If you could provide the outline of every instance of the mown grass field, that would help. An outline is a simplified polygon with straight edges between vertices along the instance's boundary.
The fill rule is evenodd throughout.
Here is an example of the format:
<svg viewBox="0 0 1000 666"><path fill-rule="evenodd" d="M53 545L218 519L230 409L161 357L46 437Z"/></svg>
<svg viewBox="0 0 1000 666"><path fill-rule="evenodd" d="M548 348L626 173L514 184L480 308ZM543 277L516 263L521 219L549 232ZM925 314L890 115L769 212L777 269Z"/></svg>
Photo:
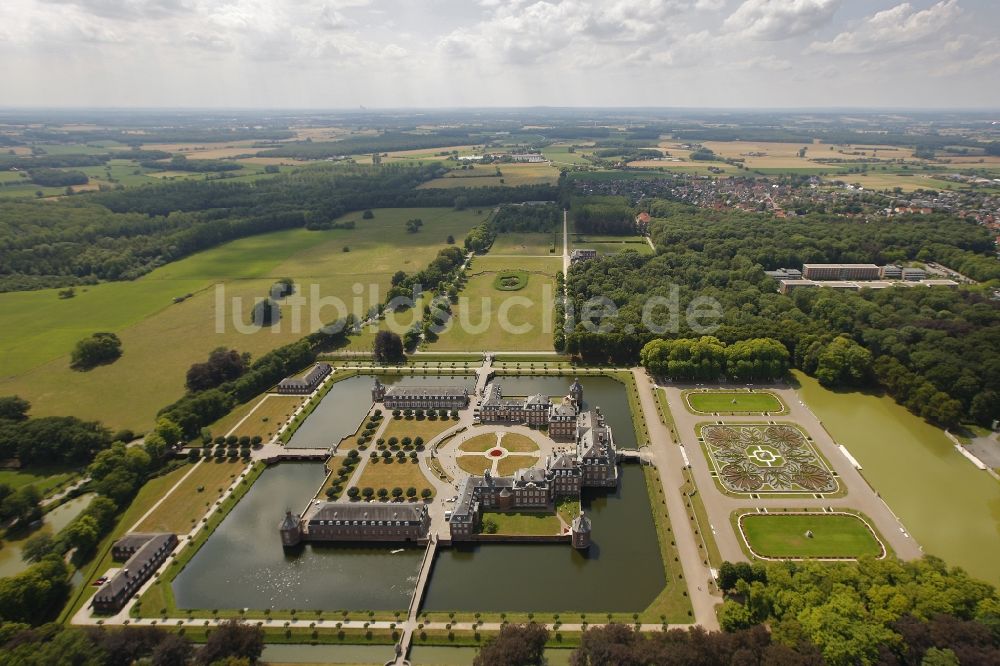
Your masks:
<svg viewBox="0 0 1000 666"><path fill-rule="evenodd" d="M544 255L561 256L562 250L562 235L561 230L554 233L499 233L490 249L490 255Z"/></svg>
<svg viewBox="0 0 1000 666"><path fill-rule="evenodd" d="M260 436L265 442L274 436L283 423L287 421L304 400L302 396L280 395L271 394L263 402L257 401L257 406L248 414L246 419L241 421L242 417L233 419L233 425L226 429L212 430L214 436L225 435L232 435L238 437L251 437Z"/></svg>
<svg viewBox="0 0 1000 666"><path fill-rule="evenodd" d="M485 452L495 447L497 443L496 432L487 432L482 434L472 437L460 444L458 448L461 451L471 453L480 453Z"/></svg>
<svg viewBox="0 0 1000 666"><path fill-rule="evenodd" d="M362 309L367 310L373 299L382 302L394 271L414 272L423 269L445 245L448 234L460 239L489 213L440 209L377 209L374 220L363 220L358 212L342 219L356 221L357 228L314 232L298 229L240 239L157 269L139 280L77 288L75 298L63 300L52 290L0 294L0 325L6 333L0 341L0 394L17 394L32 402L33 415L67 414L103 421L112 428L129 427L139 430L149 427L157 410L183 394L185 373L192 363L203 361L211 350L224 345L258 356L273 348L299 339L314 329L343 315L335 306L301 307L297 321L289 304L283 305L280 325L250 333L240 333L232 321L246 323L255 298L263 298L277 277L291 277L296 281L298 293L317 306L323 298L335 297L352 309L355 283L363 285ZM96 331L115 331L122 340L124 354L116 363L83 373L70 370L68 355L78 340ZM405 234L405 220L419 216L426 223L419 233ZM189 293L193 296L175 305L172 299Z"/></svg>
<svg viewBox="0 0 1000 666"><path fill-rule="evenodd" d="M390 464L382 460L377 463L370 459L366 464L356 485L360 488L370 487L374 489L385 488L390 491L396 487L402 488L404 491L411 486L417 489L418 494L425 489L435 490L433 485L422 472L420 464L411 462L409 458L402 462L394 459Z"/></svg>
<svg viewBox="0 0 1000 666"><path fill-rule="evenodd" d="M425 444L441 433L458 423L450 418L444 419L439 418L434 420L426 418L419 420L415 418L408 419L404 418L397 419L389 415L389 421L384 432L380 437L388 441L392 436L401 441L404 436L413 439L419 436L423 438Z"/></svg>
<svg viewBox="0 0 1000 666"><path fill-rule="evenodd" d="M495 534L504 535L529 536L543 536L560 534L561 524L559 519L556 515L548 513L518 512L507 513L503 512L485 512L482 517L482 522L492 521L497 527Z"/></svg>
<svg viewBox="0 0 1000 666"><path fill-rule="evenodd" d="M0 470L0 484L5 484L16 490L26 486L34 486L44 496L49 494L55 489L67 482L76 475L75 470L68 469L61 467L34 467L30 470Z"/></svg>
<svg viewBox="0 0 1000 666"><path fill-rule="evenodd" d="M213 459L202 461L164 500L138 527L136 531L151 532L172 532L182 535L190 531L246 467L246 463L240 462L220 461Z"/></svg>
<svg viewBox="0 0 1000 666"><path fill-rule="evenodd" d="M756 555L774 558L858 558L864 556L879 556L882 552L882 546L863 521L853 515L839 514L770 514L751 514L743 516L740 520L747 543ZM806 536L811 530L812 536Z"/></svg>
<svg viewBox="0 0 1000 666"><path fill-rule="evenodd" d="M592 249L603 255L612 254L625 250L633 250L643 255L650 255L655 252L649 245L645 238L641 236L609 236L572 233L570 240L570 249Z"/></svg>
<svg viewBox="0 0 1000 666"><path fill-rule="evenodd" d="M538 455L519 455L510 455L500 460L497 464L497 474L500 476L510 476L520 470L532 467L538 462Z"/></svg>
<svg viewBox="0 0 1000 666"><path fill-rule="evenodd" d="M453 305L453 315L450 327L426 348L432 351L542 351L552 348L553 314L555 291L555 276L562 268L562 256L506 258L485 256L474 258L468 271L469 281L459 296L459 303ZM496 273L509 269L525 270L529 275L527 286L516 291L504 291L493 288Z"/></svg>
<svg viewBox="0 0 1000 666"><path fill-rule="evenodd" d="M718 391L698 392L694 391L686 394L686 399L691 410L697 413L749 413L780 412L784 411L784 405L778 397L768 392L759 392L749 393L745 391Z"/></svg>

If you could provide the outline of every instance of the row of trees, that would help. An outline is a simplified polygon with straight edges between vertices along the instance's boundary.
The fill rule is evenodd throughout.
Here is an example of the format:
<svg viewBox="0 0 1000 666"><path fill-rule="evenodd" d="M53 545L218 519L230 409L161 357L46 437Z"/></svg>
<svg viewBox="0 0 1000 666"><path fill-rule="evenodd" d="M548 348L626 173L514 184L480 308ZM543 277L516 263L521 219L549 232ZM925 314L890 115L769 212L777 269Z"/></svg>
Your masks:
<svg viewBox="0 0 1000 666"><path fill-rule="evenodd" d="M49 666L55 664L73 664L79 666L118 666L145 662L153 666L205 666L223 664L230 666L256 663L264 649L264 632L262 628L236 620L228 620L208 630L206 642L197 650L190 640L181 634L156 627L73 628L55 624L48 624L34 628L22 623L11 622L0 626L0 664L24 666Z"/></svg>
<svg viewBox="0 0 1000 666"><path fill-rule="evenodd" d="M668 340L658 339L647 343L640 352L640 362L653 374L678 380L691 380L714 381L725 375L736 381L767 381L783 377L788 371L790 359L789 352L781 342L770 338L758 338L738 341L728 346L717 338L703 335L700 339L685 338Z"/></svg>

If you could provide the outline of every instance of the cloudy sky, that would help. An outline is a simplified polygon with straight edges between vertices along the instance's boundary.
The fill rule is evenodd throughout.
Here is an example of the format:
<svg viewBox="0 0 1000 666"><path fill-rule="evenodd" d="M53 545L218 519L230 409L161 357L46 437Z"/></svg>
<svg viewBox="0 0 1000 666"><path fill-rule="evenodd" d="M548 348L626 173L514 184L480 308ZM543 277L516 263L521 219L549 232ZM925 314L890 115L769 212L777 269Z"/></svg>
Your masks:
<svg viewBox="0 0 1000 666"><path fill-rule="evenodd" d="M873 107L1000 107L1000 2L991 0L539 0L0 0L0 106L249 107L341 108L487 106L548 106Z"/></svg>

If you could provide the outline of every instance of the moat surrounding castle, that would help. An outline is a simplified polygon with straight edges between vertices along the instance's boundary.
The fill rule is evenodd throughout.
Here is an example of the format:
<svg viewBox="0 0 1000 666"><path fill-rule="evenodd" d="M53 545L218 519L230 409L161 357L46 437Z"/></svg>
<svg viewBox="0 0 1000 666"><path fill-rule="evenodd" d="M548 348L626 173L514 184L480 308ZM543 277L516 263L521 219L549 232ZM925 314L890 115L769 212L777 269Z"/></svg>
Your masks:
<svg viewBox="0 0 1000 666"><path fill-rule="evenodd" d="M470 541L481 538L483 512L554 512L558 501L567 498L579 501L583 488L616 489L619 480L618 457L613 432L600 408L584 409L584 390L579 380L574 380L563 399L553 400L539 392L523 398L504 398L502 383L489 375L476 403L473 416L475 423L496 425L499 433L507 426L523 425L542 432L553 442L567 442L571 445L551 448L542 462L508 475L497 475L485 469L482 474L464 474L457 484L459 493L449 500L454 505L442 516L448 524L448 541ZM395 501L317 501L311 502L298 517L288 510L279 527L283 547L295 547L304 542L426 542L432 532L432 516L426 504ZM465 410L473 404L468 388L460 386L431 386L402 383L388 387L376 378L371 390L372 402L389 410ZM588 549L591 544L592 522L582 511L572 519L564 535L551 535L569 542L575 549ZM492 540L527 540L514 535L493 535ZM498 441L498 448L489 453L505 455Z"/></svg>

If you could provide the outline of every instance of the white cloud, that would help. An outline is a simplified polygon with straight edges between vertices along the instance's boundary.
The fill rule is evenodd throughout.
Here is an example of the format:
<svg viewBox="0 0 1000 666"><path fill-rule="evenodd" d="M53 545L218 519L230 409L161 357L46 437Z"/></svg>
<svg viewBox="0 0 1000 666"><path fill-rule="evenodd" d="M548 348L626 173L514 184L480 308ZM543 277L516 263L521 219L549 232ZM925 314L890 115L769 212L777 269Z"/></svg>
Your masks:
<svg viewBox="0 0 1000 666"><path fill-rule="evenodd" d="M773 41L788 39L816 29L830 22L842 0L746 0L725 21L723 25L725 30L748 38Z"/></svg>
<svg viewBox="0 0 1000 666"><path fill-rule="evenodd" d="M844 31L828 42L813 42L810 47L811 51L834 54L861 54L888 50L923 41L932 37L950 23L961 12L956 0L943 0L925 10L917 11L907 2L876 13L868 18L854 31Z"/></svg>

